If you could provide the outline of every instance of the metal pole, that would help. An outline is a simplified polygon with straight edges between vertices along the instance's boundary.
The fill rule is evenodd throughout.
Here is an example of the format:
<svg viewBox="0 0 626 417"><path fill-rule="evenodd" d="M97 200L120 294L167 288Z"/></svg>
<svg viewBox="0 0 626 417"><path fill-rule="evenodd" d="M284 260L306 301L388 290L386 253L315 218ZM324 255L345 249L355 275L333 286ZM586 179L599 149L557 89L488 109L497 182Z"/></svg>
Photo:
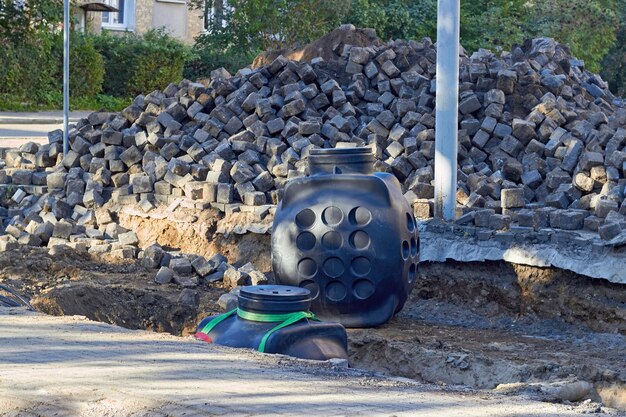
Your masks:
<svg viewBox="0 0 626 417"><path fill-rule="evenodd" d="M437 35L436 95L435 182L435 216L450 221L455 220L456 212L457 161L458 143L458 102L459 80L459 50L460 28L460 0L438 0Z"/></svg>
<svg viewBox="0 0 626 417"><path fill-rule="evenodd" d="M63 150L65 156L68 152L69 148L68 132L69 124L69 69L70 39L69 41L70 33L70 0L64 0L64 20L63 31L64 29L63 37L64 41L63 62L63 115L64 119L63 138Z"/></svg>

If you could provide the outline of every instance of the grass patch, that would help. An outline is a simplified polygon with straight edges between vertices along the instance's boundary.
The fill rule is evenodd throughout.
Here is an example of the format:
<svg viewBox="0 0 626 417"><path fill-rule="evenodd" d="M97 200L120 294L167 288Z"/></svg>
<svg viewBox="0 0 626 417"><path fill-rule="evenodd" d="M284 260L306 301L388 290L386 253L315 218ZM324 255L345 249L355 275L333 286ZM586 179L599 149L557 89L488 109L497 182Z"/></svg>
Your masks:
<svg viewBox="0 0 626 417"><path fill-rule="evenodd" d="M28 112L37 111L50 111L61 110L63 104L62 95L60 92L57 94L51 94L40 101L34 102L18 97L4 94L0 95L0 111ZM70 99L70 111L89 110L98 110L114 112L118 112L127 106L132 102L132 98L123 98L102 94L98 94L93 97L80 97Z"/></svg>
<svg viewBox="0 0 626 417"><path fill-rule="evenodd" d="M73 110L100 110L112 112L118 112L125 108L132 102L132 98L121 98L103 94L99 94L94 97L77 98L70 101L70 108Z"/></svg>

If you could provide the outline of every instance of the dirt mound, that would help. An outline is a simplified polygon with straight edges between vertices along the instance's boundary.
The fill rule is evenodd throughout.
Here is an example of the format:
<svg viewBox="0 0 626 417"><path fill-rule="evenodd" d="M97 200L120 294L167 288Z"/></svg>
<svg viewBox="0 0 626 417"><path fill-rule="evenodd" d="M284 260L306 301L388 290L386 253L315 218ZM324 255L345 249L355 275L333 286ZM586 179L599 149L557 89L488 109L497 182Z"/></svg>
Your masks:
<svg viewBox="0 0 626 417"><path fill-rule="evenodd" d="M551 328L561 326L556 320L579 326L584 326L596 332L626 334L626 294L624 285L611 283L605 280L587 278L575 273L559 269L510 264L503 262L473 262L465 263L450 261L443 263L421 263L413 295L420 299L406 308L403 313L412 318L457 325L494 322L498 319L485 321L485 317L513 316L532 321L536 318L552 321L539 330L548 334ZM444 302L459 306L464 305L478 313L475 320L464 310L456 317L449 312L437 313L440 309L423 316L424 303Z"/></svg>
<svg viewBox="0 0 626 417"><path fill-rule="evenodd" d="M101 281L91 280L57 286L33 299L32 303L37 310L52 315L81 315L93 320L119 325L131 329L141 329L183 335L193 334L196 326L206 316L219 313L220 309L216 301L223 290L213 287L204 288L198 292L197 306L182 305L179 299L179 290L173 286L162 287L154 283L150 274L143 274L130 281L126 275L103 276Z"/></svg>
<svg viewBox="0 0 626 417"><path fill-rule="evenodd" d="M615 408L625 409L623 397L626 392L626 371L622 365L626 330L623 319L626 303L623 286L600 280L591 280L567 271L545 268L511 265L502 262L468 263L447 262L421 265L420 277L416 281L416 288L403 311L389 323L376 329L354 329L349 332L350 362L352 366L444 385L462 384L485 389L515 385L518 392L535 393L542 399L576 401L588 397ZM578 384L586 387L576 400L564 393Z"/></svg>
<svg viewBox="0 0 626 417"><path fill-rule="evenodd" d="M257 68L268 65L281 55L290 60L302 62L310 62L315 58L322 58L326 61L333 61L339 59L342 54L344 46L348 45L362 47L382 45L382 41L378 38L374 29L357 29L351 25L343 25L326 35L300 48L288 48L284 49L267 51L262 53L255 58L252 64L252 68Z"/></svg>

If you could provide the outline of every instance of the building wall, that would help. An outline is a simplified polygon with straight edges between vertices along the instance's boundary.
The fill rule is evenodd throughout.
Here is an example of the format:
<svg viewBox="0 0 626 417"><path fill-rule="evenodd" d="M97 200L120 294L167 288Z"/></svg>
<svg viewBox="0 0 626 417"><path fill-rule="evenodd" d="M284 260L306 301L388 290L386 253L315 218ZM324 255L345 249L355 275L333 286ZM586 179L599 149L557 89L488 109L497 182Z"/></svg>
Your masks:
<svg viewBox="0 0 626 417"><path fill-rule="evenodd" d="M152 29L153 11L153 7L156 0L135 0L135 33L139 34L143 34Z"/></svg>
<svg viewBox="0 0 626 417"><path fill-rule="evenodd" d="M194 38L196 37L204 31L204 24L202 10L194 9L192 10L188 10L188 17L187 22L188 26L186 42L191 44L194 42Z"/></svg>
<svg viewBox="0 0 626 417"><path fill-rule="evenodd" d="M163 27L173 36L188 44L193 44L195 38L204 30L202 12L196 9L190 10L187 5L183 0L135 0L134 26L132 30L137 34L142 35L152 29ZM99 34L102 29L102 14L95 12L89 12L86 17L85 26L89 33ZM106 28L115 34L123 34L125 29Z"/></svg>
<svg viewBox="0 0 626 417"><path fill-rule="evenodd" d="M101 34L102 13L96 12L86 12L86 20L85 24L86 32L96 34Z"/></svg>
<svg viewBox="0 0 626 417"><path fill-rule="evenodd" d="M189 10L187 4L181 1L169 0L136 0L135 29L136 34L143 34L151 29L163 27L173 36L189 44L193 43L196 36L203 31L202 11L198 10Z"/></svg>

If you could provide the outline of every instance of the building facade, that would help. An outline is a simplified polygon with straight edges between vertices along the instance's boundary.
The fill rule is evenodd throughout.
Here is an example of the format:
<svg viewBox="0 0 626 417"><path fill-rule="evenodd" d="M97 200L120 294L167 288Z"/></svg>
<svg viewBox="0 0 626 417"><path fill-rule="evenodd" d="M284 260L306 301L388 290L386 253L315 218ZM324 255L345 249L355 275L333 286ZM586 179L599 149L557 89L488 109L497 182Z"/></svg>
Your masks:
<svg viewBox="0 0 626 417"><path fill-rule="evenodd" d="M131 32L141 35L152 29L164 29L172 36L177 38L186 43L192 44L195 37L204 30L204 20L202 11L189 8L186 0L100 0L101 2L116 8L117 12L96 12L88 11L83 13L81 26L91 33L99 33L103 30L120 33ZM83 3L93 3L88 0Z"/></svg>

